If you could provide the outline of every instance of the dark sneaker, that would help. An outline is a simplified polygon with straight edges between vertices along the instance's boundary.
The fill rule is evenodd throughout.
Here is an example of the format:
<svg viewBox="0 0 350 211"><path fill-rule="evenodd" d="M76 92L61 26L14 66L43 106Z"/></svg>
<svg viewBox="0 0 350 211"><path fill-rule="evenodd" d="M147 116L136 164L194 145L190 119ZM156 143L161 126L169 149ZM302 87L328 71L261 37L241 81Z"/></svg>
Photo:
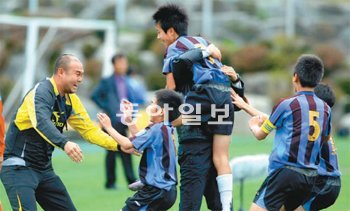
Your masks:
<svg viewBox="0 0 350 211"><path fill-rule="evenodd" d="M116 185L114 184L110 185L106 185L105 188L109 190L117 190L118 189Z"/></svg>

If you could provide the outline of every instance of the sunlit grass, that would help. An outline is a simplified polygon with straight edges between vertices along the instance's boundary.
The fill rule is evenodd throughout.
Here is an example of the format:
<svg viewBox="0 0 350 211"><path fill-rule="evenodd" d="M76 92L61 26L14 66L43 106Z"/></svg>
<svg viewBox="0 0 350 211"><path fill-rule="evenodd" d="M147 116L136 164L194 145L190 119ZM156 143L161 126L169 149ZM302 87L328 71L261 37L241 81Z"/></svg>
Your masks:
<svg viewBox="0 0 350 211"><path fill-rule="evenodd" d="M59 175L65 184L72 198L75 205L78 210L87 211L93 210L114 211L122 207L126 199L134 193L128 190L123 172L121 170L121 163L118 159L118 190L111 191L104 189L104 163L105 151L97 146L91 145L84 142L79 142L84 152L84 161L80 164L75 164L61 151L57 151L54 155L54 164L56 173ZM350 210L350 203L349 199L350 195L350 183L350 141L345 139L337 138L335 140L338 151L342 175L342 187L340 195L335 205L327 210L336 211ZM265 153L269 154L272 148L272 139L261 142L256 141L250 136L234 136L230 148L230 153L231 157L235 157L243 155L252 154ZM245 181L244 186L244 207L247 211L256 192L260 186L264 178L253 181ZM3 186L0 184L0 198L3 204L4 210L11 210ZM234 201L235 211L240 207L239 189L239 184L234 183ZM139 157L134 159L135 173L138 165ZM178 210L179 196L177 201L171 210ZM201 210L207 210L204 200Z"/></svg>

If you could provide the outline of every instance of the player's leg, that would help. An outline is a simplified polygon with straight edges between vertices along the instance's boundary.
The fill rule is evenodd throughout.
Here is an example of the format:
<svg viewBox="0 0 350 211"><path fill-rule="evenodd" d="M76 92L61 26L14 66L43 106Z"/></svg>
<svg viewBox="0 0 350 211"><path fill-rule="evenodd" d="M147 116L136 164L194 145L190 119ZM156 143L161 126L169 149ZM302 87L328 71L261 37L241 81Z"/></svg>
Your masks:
<svg viewBox="0 0 350 211"><path fill-rule="evenodd" d="M322 177L324 184L316 196L308 203L304 206L307 210L321 210L329 207L334 204L340 192L340 177L335 177L337 178L331 177Z"/></svg>
<svg viewBox="0 0 350 211"><path fill-rule="evenodd" d="M117 152L108 150L106 152L105 162L106 174L106 182L105 187L108 189L112 189L116 188L116 183L115 185L116 179L116 158Z"/></svg>
<svg viewBox="0 0 350 211"><path fill-rule="evenodd" d="M317 172L314 170L300 169L296 171L292 169L287 169L292 167L286 167L284 173L287 173L288 175L283 176L289 182L285 182L288 186L283 189L291 190L287 192L287 196L285 199L284 205L287 211L288 210L294 210L311 198L314 190L317 177Z"/></svg>
<svg viewBox="0 0 350 211"><path fill-rule="evenodd" d="M128 198L125 202L125 206L121 209L124 211L139 210L167 210L165 209L155 209L155 207L158 207L162 205L170 208L174 203L176 200L176 189L175 185L170 191L168 191L151 186L147 185L145 185L142 189L136 192L133 196ZM163 198L163 197L167 197L168 198Z"/></svg>
<svg viewBox="0 0 350 211"><path fill-rule="evenodd" d="M216 178L218 185L219 192L223 210L230 210L232 205L232 186L233 184L232 171L229 164L229 145L231 140L230 136L226 135L221 135L215 134L213 142L213 162L218 174L217 178Z"/></svg>
<svg viewBox="0 0 350 211"><path fill-rule="evenodd" d="M0 176L1 176L1 180L4 186L9 200L12 208L12 210L37 210L36 204L35 191L38 183L38 179L28 167L22 166L3 166Z"/></svg>
<svg viewBox="0 0 350 211"><path fill-rule="evenodd" d="M257 193L255 197L252 205L251 210L280 210L284 204L285 210L293 210L305 202L310 196L313 185L316 179L317 172L314 170L307 170L299 169L298 171L290 169L289 167L284 167L274 171L267 177Z"/></svg>
<svg viewBox="0 0 350 211"><path fill-rule="evenodd" d="M267 191L268 187L267 187L270 182L271 184L271 180L276 177L274 176L279 173L280 170L275 170L277 171L273 172L266 178L254 197L253 202L249 210L252 211L264 211L269 210L266 208L265 199L265 195ZM268 191L270 191L269 189ZM278 210L277 208L276 210Z"/></svg>
<svg viewBox="0 0 350 211"><path fill-rule="evenodd" d="M145 185L142 189L138 191L131 197L127 198L126 202L125 200L125 205L121 210L125 211L138 210L146 210L148 206L147 206L150 202L149 198L152 193L148 190L149 188L149 186Z"/></svg>
<svg viewBox="0 0 350 211"><path fill-rule="evenodd" d="M213 153L211 151L209 156L211 156L209 158L207 158L211 160L207 162L211 162L211 167L208 171L207 177L204 194L206 200L207 206L209 210L222 210L222 207L220 198L220 194L218 189L218 185L216 180L217 174L217 172L212 162L212 158L211 154Z"/></svg>
<svg viewBox="0 0 350 211"><path fill-rule="evenodd" d="M179 210L192 210L196 211L200 210L208 173L209 170L212 165L212 156L211 158L212 145L211 141L186 141L186 143L180 144L179 148L178 161L180 168L180 197Z"/></svg>
<svg viewBox="0 0 350 211"><path fill-rule="evenodd" d="M228 174L232 174L232 172L231 168L229 164L229 147L231 139L231 137L227 135L220 135L216 134L214 135L213 148L213 162L219 176L221 175Z"/></svg>
<svg viewBox="0 0 350 211"><path fill-rule="evenodd" d="M261 207L257 204L256 203L252 203L252 204L249 210L252 211L266 211L268 210Z"/></svg>
<svg viewBox="0 0 350 211"><path fill-rule="evenodd" d="M42 178L39 184L36 192L36 196L37 200L41 207L45 210L58 210L75 211L76 209L63 183L59 177L52 171L47 172L43 173Z"/></svg>
<svg viewBox="0 0 350 211"><path fill-rule="evenodd" d="M295 210L298 211L310 210L310 207L313 202L318 194L320 193L326 184L326 182L322 177L318 176L315 183L314 184L312 188L312 190L308 198L309 199L306 199L302 206L300 206Z"/></svg>
<svg viewBox="0 0 350 211"><path fill-rule="evenodd" d="M302 207L304 206L300 206L298 207L293 211L304 211L306 210Z"/></svg>
<svg viewBox="0 0 350 211"><path fill-rule="evenodd" d="M176 200L177 194L177 190L175 185L168 191L164 189L160 190L160 192L157 196L153 197L153 201L148 205L148 209L151 210L159 211L164 210L169 210L174 204Z"/></svg>

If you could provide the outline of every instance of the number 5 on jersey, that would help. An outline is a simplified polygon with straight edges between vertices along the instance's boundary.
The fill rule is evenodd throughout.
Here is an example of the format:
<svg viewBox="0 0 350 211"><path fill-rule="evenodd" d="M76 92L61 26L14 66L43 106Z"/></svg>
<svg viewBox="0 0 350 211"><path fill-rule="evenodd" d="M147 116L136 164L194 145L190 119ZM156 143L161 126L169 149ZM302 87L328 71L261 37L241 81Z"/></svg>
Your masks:
<svg viewBox="0 0 350 211"><path fill-rule="evenodd" d="M311 141L316 141L320 134L320 126L316 119L319 118L319 112L315 111L309 111L309 118L310 132L308 136L308 140ZM311 128L312 126L313 130ZM312 135L311 133L312 130Z"/></svg>

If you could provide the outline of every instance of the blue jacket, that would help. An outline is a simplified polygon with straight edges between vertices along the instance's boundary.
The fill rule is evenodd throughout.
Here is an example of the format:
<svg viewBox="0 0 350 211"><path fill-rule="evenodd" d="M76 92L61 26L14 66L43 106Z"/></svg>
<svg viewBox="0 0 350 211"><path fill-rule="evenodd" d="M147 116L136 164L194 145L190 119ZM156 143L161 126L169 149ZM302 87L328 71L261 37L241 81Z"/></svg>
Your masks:
<svg viewBox="0 0 350 211"><path fill-rule="evenodd" d="M113 73L110 77L102 79L99 84L92 93L91 98L111 119L113 126L118 122L120 122L120 118L117 118L116 114L121 114L120 107L121 99L119 98L117 88L115 82L115 76ZM131 83L131 79L127 76L125 76L125 80L128 100L133 103L142 104L144 103L144 95L140 95L133 87Z"/></svg>

